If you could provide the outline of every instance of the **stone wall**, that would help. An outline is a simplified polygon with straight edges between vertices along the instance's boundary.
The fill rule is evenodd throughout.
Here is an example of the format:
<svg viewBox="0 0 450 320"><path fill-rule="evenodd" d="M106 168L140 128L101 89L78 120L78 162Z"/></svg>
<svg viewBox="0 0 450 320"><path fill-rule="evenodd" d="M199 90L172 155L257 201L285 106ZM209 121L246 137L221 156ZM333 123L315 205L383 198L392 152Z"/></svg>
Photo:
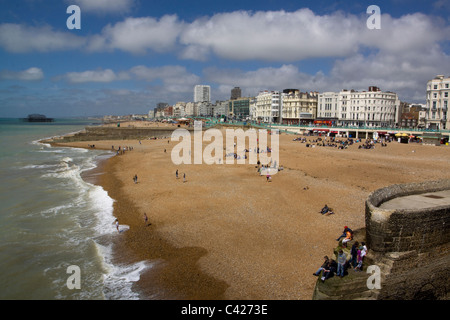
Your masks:
<svg viewBox="0 0 450 320"><path fill-rule="evenodd" d="M372 193L366 202L366 241L371 250L379 252L404 252L414 250L420 252L428 250L444 243L450 242L450 206L445 206L423 209L393 210L382 209L379 207L382 203L394 198L417 194L446 190L450 190L450 180L444 180L422 183L399 185L395 185L380 189Z"/></svg>

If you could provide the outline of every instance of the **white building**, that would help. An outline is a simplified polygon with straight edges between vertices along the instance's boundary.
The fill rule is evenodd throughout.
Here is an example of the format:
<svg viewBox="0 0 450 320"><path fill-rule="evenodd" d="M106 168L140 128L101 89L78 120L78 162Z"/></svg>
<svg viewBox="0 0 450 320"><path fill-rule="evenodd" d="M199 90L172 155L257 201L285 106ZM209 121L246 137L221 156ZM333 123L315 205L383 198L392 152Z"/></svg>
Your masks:
<svg viewBox="0 0 450 320"><path fill-rule="evenodd" d="M229 110L228 112L228 107L229 101L216 101L216 103L211 106L211 115L215 117L226 116L228 116Z"/></svg>
<svg viewBox="0 0 450 320"><path fill-rule="evenodd" d="M448 104L450 92L450 77L445 78L444 75L439 75L427 82L427 104L426 127L430 129L443 129L450 128L449 120L447 114L448 108Z"/></svg>
<svg viewBox="0 0 450 320"><path fill-rule="evenodd" d="M396 93L390 92L382 92L378 87L369 87L369 90L360 92L352 90L344 90L338 93L330 92L319 94L318 105L317 118L334 120L337 126L368 127L394 127L398 121L398 110L400 105L400 101Z"/></svg>
<svg viewBox="0 0 450 320"><path fill-rule="evenodd" d="M210 102L211 100L211 89L209 85L196 85L194 89L194 102Z"/></svg>
<svg viewBox="0 0 450 320"><path fill-rule="evenodd" d="M185 102L177 102L173 108L173 116L178 118L185 117L186 115L186 110L185 112L186 104Z"/></svg>
<svg viewBox="0 0 450 320"><path fill-rule="evenodd" d="M270 91L266 90L264 91L260 91L258 95L251 101L250 106L252 120L257 121L268 123L277 123L282 119L280 119L282 107L282 93L278 91Z"/></svg>
<svg viewBox="0 0 450 320"><path fill-rule="evenodd" d="M346 115L346 102L345 100L343 107L341 102L342 100L340 93L330 92L325 92L318 95L317 118L335 119L336 120L341 117L341 109L344 110L344 115Z"/></svg>
<svg viewBox="0 0 450 320"><path fill-rule="evenodd" d="M200 116L205 117L210 115L211 109L211 103L206 101L202 102L197 102L195 103L195 107L196 113L193 115L197 116Z"/></svg>
<svg viewBox="0 0 450 320"><path fill-rule="evenodd" d="M187 117L197 116L195 115L197 115L196 111L195 104L194 102L187 102L185 108L185 113Z"/></svg>

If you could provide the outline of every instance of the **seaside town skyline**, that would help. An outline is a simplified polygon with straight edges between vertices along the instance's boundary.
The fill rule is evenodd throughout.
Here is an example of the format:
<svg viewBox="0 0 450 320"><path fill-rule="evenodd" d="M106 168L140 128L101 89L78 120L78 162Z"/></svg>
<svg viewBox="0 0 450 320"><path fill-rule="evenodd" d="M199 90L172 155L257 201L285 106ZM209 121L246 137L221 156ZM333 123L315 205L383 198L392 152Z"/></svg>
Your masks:
<svg viewBox="0 0 450 320"><path fill-rule="evenodd" d="M211 100L226 101L234 87L241 87L243 97L255 97L260 90L277 91L292 88L305 92L339 92L344 89L362 91L374 86L397 94L400 101L421 104L426 104L426 83L437 75L449 76L450 64L450 25L448 16L449 10L444 1L383 1L376 3L368 2L311 1L292 2L252 1L219 3L170 1L150 3L132 0L120 0L91 2L82 0L57 0L51 1L20 1L13 4L1 0L0 29L0 117L22 117L32 113L42 113L52 117L142 114L154 109L160 101L173 105L180 101L192 102L194 85L207 84L211 86ZM71 5L79 6L79 16L68 10ZM372 5L378 5L380 16L367 9ZM79 28L69 29L70 23L79 23ZM375 28L369 28L372 22L380 24Z"/></svg>

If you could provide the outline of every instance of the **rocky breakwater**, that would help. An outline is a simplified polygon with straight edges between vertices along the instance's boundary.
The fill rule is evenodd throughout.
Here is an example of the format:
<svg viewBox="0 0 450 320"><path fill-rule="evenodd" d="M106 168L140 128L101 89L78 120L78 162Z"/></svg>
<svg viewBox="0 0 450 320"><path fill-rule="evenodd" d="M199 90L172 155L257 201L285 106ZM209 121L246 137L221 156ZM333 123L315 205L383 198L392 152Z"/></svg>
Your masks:
<svg viewBox="0 0 450 320"><path fill-rule="evenodd" d="M364 271L355 276L350 269L348 277L331 279L324 282L318 281L312 299L366 299L389 300L432 300L449 299L450 276L447 269L450 264L450 180L428 182L389 186L375 191L367 198L365 217L367 227L354 237L359 241L365 241L369 251L364 263ZM380 289L370 289L366 281L373 275L365 272L369 266L376 266L380 272Z"/></svg>

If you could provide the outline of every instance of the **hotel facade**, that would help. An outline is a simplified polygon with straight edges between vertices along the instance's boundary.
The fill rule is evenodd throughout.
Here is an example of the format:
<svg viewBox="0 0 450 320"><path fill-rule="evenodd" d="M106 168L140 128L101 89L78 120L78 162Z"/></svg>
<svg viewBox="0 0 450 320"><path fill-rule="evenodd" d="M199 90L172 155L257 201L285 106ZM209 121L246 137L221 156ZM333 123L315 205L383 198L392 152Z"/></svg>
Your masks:
<svg viewBox="0 0 450 320"><path fill-rule="evenodd" d="M369 87L369 90L360 92L353 90L343 90L340 92L327 92L319 94L318 99L317 119L330 120L335 125L340 126L363 127L394 127L398 122L398 114L400 106L400 101L397 94L392 92L383 92L377 87Z"/></svg>
<svg viewBox="0 0 450 320"><path fill-rule="evenodd" d="M283 92L277 91L270 91L266 90L260 92L250 103L251 120L256 121L267 123L279 123L281 114L280 111L282 107L282 101L281 97Z"/></svg>
<svg viewBox="0 0 450 320"><path fill-rule="evenodd" d="M449 129L450 125L448 115L448 104L450 93L450 77L445 78L444 75L439 75L427 82L427 105L426 124L426 128L431 129Z"/></svg>
<svg viewBox="0 0 450 320"><path fill-rule="evenodd" d="M301 92L296 89L283 89L282 104L282 123L289 125L306 125L312 122L316 117L317 112L318 96L318 92Z"/></svg>

